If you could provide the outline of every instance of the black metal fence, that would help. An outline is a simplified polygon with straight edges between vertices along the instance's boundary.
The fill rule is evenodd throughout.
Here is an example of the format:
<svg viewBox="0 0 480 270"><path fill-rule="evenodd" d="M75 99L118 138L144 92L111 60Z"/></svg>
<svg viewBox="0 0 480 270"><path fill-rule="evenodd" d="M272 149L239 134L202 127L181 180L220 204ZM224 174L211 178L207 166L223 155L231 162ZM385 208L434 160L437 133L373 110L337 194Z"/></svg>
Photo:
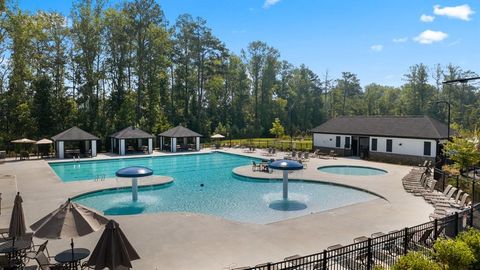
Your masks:
<svg viewBox="0 0 480 270"><path fill-rule="evenodd" d="M458 212L444 218L431 221L426 223L396 231L389 232L388 234L376 234L371 237L358 241L350 245L344 246L338 245L328 248L322 252L306 256L300 256L275 263L267 263L244 269L253 270L275 270L279 269L300 270L368 270L372 269L376 266L382 266L388 268L394 264L400 256L404 255L409 251L418 251L426 254L430 252L435 240L440 237L454 238L461 232L471 227L480 228L480 204L476 204L474 207Z"/></svg>

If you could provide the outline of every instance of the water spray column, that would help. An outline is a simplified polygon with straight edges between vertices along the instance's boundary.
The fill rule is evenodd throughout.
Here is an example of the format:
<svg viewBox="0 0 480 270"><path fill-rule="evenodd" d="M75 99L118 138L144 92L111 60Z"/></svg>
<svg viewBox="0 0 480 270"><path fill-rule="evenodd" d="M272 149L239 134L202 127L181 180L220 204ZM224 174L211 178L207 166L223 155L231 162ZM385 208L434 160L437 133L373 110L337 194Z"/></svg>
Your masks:
<svg viewBox="0 0 480 270"><path fill-rule="evenodd" d="M122 168L116 172L116 176L122 178L131 178L132 180L132 201L136 202L137 200L138 202L138 178L146 177L149 176L153 175L153 171L149 168L140 166L133 166L131 167Z"/></svg>
<svg viewBox="0 0 480 270"><path fill-rule="evenodd" d="M299 170L303 169L303 165L300 163L296 161L290 160L278 160L269 164L270 169L281 170L283 171L283 199L286 200L288 199L288 175L289 171L292 171Z"/></svg>

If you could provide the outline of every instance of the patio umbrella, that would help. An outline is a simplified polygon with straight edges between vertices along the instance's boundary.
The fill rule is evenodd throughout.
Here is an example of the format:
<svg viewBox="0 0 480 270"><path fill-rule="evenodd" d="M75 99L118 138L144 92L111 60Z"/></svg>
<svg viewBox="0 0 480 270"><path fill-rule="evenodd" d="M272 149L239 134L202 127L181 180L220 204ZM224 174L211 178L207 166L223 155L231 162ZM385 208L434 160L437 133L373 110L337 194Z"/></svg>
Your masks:
<svg viewBox="0 0 480 270"><path fill-rule="evenodd" d="M39 145L52 144L53 142L53 141L45 138L40 140L34 143L37 145Z"/></svg>
<svg viewBox="0 0 480 270"><path fill-rule="evenodd" d="M37 142L34 140L29 139L25 138L21 138L23 139L19 139L11 141L12 143L21 144L32 144Z"/></svg>
<svg viewBox="0 0 480 270"><path fill-rule="evenodd" d="M105 227L105 229L90 257L87 263L90 266L95 266L95 269L102 269L106 268L113 269L132 268L131 261L141 259L120 228L118 223L113 220L110 220Z"/></svg>
<svg viewBox="0 0 480 270"><path fill-rule="evenodd" d="M226 137L220 134L216 134L210 137L213 139L222 139Z"/></svg>
<svg viewBox="0 0 480 270"><path fill-rule="evenodd" d="M26 234L26 228L24 214L22 204L23 201L21 197L19 191L15 197L13 211L12 211L9 229L9 237L20 237Z"/></svg>
<svg viewBox="0 0 480 270"><path fill-rule="evenodd" d="M74 248L73 238L83 236L99 230L102 226L108 222L108 219L96 212L78 204L73 202L69 199L57 209L30 226L30 227L34 232L34 236L38 238L51 239L71 238L72 253Z"/></svg>

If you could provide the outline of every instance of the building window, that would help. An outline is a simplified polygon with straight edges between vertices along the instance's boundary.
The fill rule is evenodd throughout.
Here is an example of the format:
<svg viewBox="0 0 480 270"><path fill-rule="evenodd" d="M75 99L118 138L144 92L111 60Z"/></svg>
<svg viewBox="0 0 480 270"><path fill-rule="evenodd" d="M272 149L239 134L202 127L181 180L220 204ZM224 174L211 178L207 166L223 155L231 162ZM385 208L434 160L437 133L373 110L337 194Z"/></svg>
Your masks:
<svg viewBox="0 0 480 270"><path fill-rule="evenodd" d="M372 141L372 145L371 147L372 151L377 151L377 144L378 140L375 138L373 138Z"/></svg>
<svg viewBox="0 0 480 270"><path fill-rule="evenodd" d="M431 154L431 142L424 142L424 155L426 156L430 156Z"/></svg>
<svg viewBox="0 0 480 270"><path fill-rule="evenodd" d="M350 147L350 137L345 137L345 148L349 149Z"/></svg>
<svg viewBox="0 0 480 270"><path fill-rule="evenodd" d="M386 152L392 152L392 141L391 139L387 139L386 142Z"/></svg>
<svg viewBox="0 0 480 270"><path fill-rule="evenodd" d="M341 137L340 136L336 136L336 147L339 148L341 147Z"/></svg>

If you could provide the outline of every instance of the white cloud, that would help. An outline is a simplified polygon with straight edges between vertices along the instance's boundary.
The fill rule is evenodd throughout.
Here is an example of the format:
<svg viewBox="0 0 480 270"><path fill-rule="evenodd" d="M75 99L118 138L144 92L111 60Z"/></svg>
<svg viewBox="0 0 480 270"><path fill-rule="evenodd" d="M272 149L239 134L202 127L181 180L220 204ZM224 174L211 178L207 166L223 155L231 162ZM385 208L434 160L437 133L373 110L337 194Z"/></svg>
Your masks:
<svg viewBox="0 0 480 270"><path fill-rule="evenodd" d="M408 41L408 37L402 37L400 38L394 38L392 41L395 43L404 43Z"/></svg>
<svg viewBox="0 0 480 270"><path fill-rule="evenodd" d="M383 45L379 44L374 44L376 45L372 45L370 48L372 51L379 52L383 50Z"/></svg>
<svg viewBox="0 0 480 270"><path fill-rule="evenodd" d="M431 44L435 42L439 42L447 38L449 34L439 31L426 30L418 35L418 36L414 38L414 40L421 44Z"/></svg>
<svg viewBox="0 0 480 270"><path fill-rule="evenodd" d="M265 0L264 5L263 7L267 9L272 6L278 3L279 2L281 1L279 0Z"/></svg>
<svg viewBox="0 0 480 270"><path fill-rule="evenodd" d="M434 14L436 15L449 17L463 20L468 21L471 19L471 14L472 16L475 12L471 9L469 5L466 4L452 7L443 7L443 8L439 5L435 5L434 8Z"/></svg>
<svg viewBox="0 0 480 270"><path fill-rule="evenodd" d="M420 18L420 21L428 23L431 22L433 22L435 18L434 16L422 14Z"/></svg>

